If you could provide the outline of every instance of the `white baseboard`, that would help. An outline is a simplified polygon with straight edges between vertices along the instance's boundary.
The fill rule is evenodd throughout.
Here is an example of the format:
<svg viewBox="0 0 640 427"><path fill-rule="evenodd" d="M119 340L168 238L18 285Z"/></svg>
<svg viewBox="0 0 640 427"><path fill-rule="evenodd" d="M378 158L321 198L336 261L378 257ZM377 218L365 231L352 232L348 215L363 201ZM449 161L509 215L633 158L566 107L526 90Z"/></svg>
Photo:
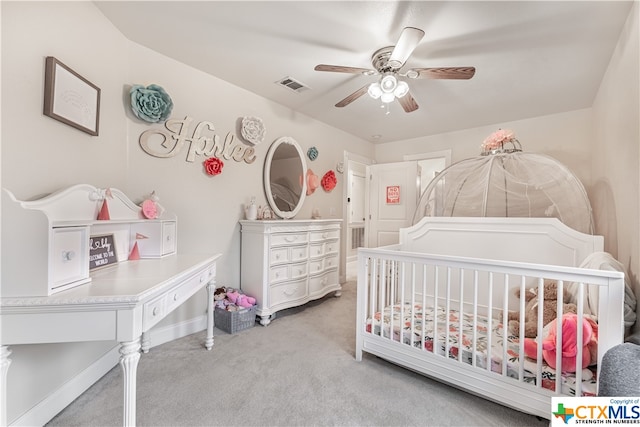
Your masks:
<svg viewBox="0 0 640 427"><path fill-rule="evenodd" d="M150 343L150 347L154 347L194 333L196 333L206 329L207 323L207 315L202 315L202 316L178 323L173 324L160 328L153 328L147 333Z"/></svg>
<svg viewBox="0 0 640 427"><path fill-rule="evenodd" d="M41 426L45 424L50 420L114 367L119 361L119 346L115 345L114 347L84 370L53 392L40 402L12 423L11 426Z"/></svg>
<svg viewBox="0 0 640 427"><path fill-rule="evenodd" d="M20 417L11 423L11 426L43 426L119 363L120 354L119 350L120 346L116 343L113 348L81 372L52 393ZM148 336L151 348L165 343L206 329L207 315L202 316L186 321L150 330Z"/></svg>

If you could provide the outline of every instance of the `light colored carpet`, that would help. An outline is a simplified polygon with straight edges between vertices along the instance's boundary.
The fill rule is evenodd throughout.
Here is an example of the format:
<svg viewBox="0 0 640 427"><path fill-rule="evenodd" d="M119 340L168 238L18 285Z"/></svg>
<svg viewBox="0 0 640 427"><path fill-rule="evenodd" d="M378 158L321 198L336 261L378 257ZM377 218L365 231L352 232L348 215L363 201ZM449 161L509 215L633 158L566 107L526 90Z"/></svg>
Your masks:
<svg viewBox="0 0 640 427"><path fill-rule="evenodd" d="M355 282L345 283L342 297L328 296L305 306L282 311L268 327L256 326L231 336L217 329L213 351L203 349L204 331L154 348L140 358L137 377L137 424L144 426L548 426L548 421L507 408L451 387L366 354L362 362L355 362ZM117 366L53 419L47 426L115 426L122 424L122 370Z"/></svg>

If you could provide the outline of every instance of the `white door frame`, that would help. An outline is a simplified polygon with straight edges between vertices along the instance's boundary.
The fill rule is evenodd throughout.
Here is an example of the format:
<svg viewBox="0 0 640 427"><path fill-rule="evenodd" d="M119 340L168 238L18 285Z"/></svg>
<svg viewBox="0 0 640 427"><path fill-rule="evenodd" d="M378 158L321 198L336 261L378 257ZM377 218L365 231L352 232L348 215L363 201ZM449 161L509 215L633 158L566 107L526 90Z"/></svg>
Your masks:
<svg viewBox="0 0 640 427"><path fill-rule="evenodd" d="M346 180L343 179L342 219L340 253L340 283L346 282L346 271L347 247L349 238L348 234L349 230L349 224L348 220L349 216L348 212L349 206L347 202L348 192L349 191ZM349 160L368 165L375 164L374 160L345 150L343 153L343 177L349 176Z"/></svg>

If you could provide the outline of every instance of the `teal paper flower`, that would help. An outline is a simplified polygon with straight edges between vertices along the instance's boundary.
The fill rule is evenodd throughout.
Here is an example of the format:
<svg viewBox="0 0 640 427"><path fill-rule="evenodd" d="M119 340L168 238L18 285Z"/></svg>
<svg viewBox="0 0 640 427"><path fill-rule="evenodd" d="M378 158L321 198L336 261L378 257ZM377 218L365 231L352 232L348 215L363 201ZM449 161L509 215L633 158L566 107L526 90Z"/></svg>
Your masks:
<svg viewBox="0 0 640 427"><path fill-rule="evenodd" d="M307 153L307 154L310 160L315 160L318 156L319 153L316 147L315 146L310 148L309 149Z"/></svg>
<svg viewBox="0 0 640 427"><path fill-rule="evenodd" d="M154 84L145 87L141 85L133 85L130 92L131 96L131 105L134 115L140 119L150 123L154 123L166 120L170 115L173 107L173 103L171 98L163 88Z"/></svg>

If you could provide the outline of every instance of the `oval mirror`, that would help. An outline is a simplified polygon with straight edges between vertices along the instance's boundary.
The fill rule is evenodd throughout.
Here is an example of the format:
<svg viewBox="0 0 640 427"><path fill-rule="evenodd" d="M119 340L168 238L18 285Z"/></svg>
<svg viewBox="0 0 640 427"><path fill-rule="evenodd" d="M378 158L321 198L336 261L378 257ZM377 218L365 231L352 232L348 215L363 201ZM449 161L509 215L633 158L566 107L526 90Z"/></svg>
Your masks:
<svg viewBox="0 0 640 427"><path fill-rule="evenodd" d="M265 191L269 204L275 215L281 218L288 219L293 218L301 208L306 194L306 175L307 169L302 149L292 137L281 137L272 144L267 154L264 169L264 181Z"/></svg>

